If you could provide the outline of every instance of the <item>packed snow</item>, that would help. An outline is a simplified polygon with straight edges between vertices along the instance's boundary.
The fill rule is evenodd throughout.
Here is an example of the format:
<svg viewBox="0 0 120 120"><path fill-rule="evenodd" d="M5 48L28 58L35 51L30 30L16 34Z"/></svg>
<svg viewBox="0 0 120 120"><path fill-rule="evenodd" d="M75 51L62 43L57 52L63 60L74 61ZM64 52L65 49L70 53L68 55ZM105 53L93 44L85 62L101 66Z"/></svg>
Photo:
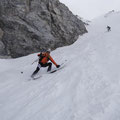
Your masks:
<svg viewBox="0 0 120 120"><path fill-rule="evenodd" d="M53 57L57 64L65 63L66 66L62 69L52 74L47 74L47 68L42 68L38 74L43 76L36 80L30 80L30 76L35 69L36 69L37 63L31 64L37 57L37 53L16 59L0 59L0 120L120 120L120 22L120 12L114 12L106 16L102 16L94 20L87 26L88 32L78 39L73 45L65 47L59 48L52 52L51 55ZM106 26L108 25L111 26L111 31L107 32ZM53 70L55 67L53 64Z"/></svg>

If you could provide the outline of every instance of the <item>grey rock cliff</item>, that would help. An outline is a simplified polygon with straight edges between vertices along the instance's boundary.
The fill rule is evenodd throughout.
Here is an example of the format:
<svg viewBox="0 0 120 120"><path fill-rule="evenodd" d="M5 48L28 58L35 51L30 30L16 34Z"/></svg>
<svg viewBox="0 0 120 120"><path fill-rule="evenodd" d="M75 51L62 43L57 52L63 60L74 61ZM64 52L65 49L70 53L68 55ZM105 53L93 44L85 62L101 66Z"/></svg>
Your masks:
<svg viewBox="0 0 120 120"><path fill-rule="evenodd" d="M61 46L69 45L73 43L77 40L78 36L83 34L87 32L83 22L80 20L74 15L69 10L65 5L61 3L57 0L0 0L0 55L5 56L10 56L14 58L30 54L31 53L38 52L42 50L44 50L48 48L54 49Z"/></svg>

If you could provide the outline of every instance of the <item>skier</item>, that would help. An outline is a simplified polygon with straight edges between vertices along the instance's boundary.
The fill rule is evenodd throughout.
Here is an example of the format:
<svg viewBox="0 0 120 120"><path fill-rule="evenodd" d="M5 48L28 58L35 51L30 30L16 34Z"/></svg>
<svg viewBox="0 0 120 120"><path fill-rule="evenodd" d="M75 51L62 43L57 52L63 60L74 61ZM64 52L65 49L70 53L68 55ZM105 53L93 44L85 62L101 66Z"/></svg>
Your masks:
<svg viewBox="0 0 120 120"><path fill-rule="evenodd" d="M48 66L47 73L48 71L51 71L51 68L52 68L52 63L58 68L61 66L59 65L53 60L53 58L50 56L50 52L51 50L49 49L49 50L47 50L46 52L42 52L38 54L39 59L37 60L38 61L38 65L35 71L33 72L33 74L31 75L31 77L34 77L38 72L40 70L41 67L47 67ZM33 63L36 62L35 60ZM48 62L50 60L51 62ZM51 62L53 62L51 63Z"/></svg>
<svg viewBox="0 0 120 120"><path fill-rule="evenodd" d="M107 26L107 30L108 32L111 31L111 27L109 26Z"/></svg>

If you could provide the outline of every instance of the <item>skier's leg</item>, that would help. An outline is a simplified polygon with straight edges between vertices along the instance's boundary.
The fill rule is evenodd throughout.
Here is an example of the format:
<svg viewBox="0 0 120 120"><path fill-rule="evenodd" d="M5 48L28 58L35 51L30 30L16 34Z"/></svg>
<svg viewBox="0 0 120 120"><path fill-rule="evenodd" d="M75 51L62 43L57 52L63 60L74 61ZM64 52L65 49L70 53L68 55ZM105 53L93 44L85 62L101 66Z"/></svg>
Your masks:
<svg viewBox="0 0 120 120"><path fill-rule="evenodd" d="M31 76L32 77L34 77L35 74L37 74L41 67L41 65L39 63L36 69Z"/></svg>
<svg viewBox="0 0 120 120"><path fill-rule="evenodd" d="M50 63L49 61L48 66L47 72L50 71L51 71L52 65L51 61Z"/></svg>
<svg viewBox="0 0 120 120"><path fill-rule="evenodd" d="M50 61L49 63L43 64L42 63L42 67L47 67L48 66L47 72L48 71L50 71L52 67L52 63Z"/></svg>

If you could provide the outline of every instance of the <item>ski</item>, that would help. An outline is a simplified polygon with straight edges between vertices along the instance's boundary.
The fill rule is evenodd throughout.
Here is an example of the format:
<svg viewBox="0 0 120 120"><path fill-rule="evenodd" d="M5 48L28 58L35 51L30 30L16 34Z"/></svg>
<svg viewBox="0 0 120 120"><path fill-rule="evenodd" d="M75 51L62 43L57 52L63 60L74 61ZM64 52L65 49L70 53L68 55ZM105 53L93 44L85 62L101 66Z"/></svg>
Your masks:
<svg viewBox="0 0 120 120"><path fill-rule="evenodd" d="M34 77L31 79L36 80L42 77L43 76L37 76L39 77Z"/></svg>
<svg viewBox="0 0 120 120"><path fill-rule="evenodd" d="M48 73L54 73L61 69L65 67L65 64L63 62L60 67L54 70L52 70Z"/></svg>
<svg viewBox="0 0 120 120"><path fill-rule="evenodd" d="M43 76L39 76L35 77L31 77L27 80L29 81L32 80L36 80L42 77Z"/></svg>

